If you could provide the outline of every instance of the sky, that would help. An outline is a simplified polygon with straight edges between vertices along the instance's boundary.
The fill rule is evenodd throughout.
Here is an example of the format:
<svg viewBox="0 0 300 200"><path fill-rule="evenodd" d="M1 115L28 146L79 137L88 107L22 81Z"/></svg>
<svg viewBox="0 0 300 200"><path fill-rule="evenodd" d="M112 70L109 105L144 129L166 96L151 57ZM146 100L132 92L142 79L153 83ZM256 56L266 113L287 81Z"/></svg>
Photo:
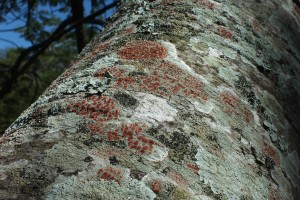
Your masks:
<svg viewBox="0 0 300 200"><path fill-rule="evenodd" d="M28 47L32 44L31 43L25 40L17 33L13 31L3 32L3 30L11 29L23 26L25 24L24 21L18 20L15 21L11 23L0 23L0 51L2 48L2 50L7 48L16 47L16 45L19 47ZM86 0L84 2L85 11L85 15L88 14L91 8L91 6L90 1ZM108 16L112 15L115 11L112 9L106 13L106 16ZM67 16L65 15L60 14L59 18L60 17L63 19ZM112 0L107 0L107 4L112 3ZM43 7L46 8L48 7Z"/></svg>

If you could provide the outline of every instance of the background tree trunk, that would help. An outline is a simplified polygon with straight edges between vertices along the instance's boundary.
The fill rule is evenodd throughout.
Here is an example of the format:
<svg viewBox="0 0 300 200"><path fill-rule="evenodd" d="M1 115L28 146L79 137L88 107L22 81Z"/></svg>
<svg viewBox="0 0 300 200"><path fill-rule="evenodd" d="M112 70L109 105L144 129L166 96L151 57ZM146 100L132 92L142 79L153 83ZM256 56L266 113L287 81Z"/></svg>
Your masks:
<svg viewBox="0 0 300 200"><path fill-rule="evenodd" d="M59 77L37 101L15 121L0 140L0 198L5 199L177 199L299 199L299 138L300 118L299 114L300 54L299 7L290 0L284 1L196 0L154 0L150 1L134 0L122 2L110 25L85 48L71 68Z"/></svg>

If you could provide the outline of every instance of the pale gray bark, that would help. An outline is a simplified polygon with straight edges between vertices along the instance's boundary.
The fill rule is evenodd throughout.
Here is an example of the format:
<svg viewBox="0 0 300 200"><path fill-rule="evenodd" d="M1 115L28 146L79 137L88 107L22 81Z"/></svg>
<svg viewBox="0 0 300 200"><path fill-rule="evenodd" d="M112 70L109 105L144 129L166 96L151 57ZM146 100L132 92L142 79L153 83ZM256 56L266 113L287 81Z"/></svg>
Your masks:
<svg viewBox="0 0 300 200"><path fill-rule="evenodd" d="M300 19L297 6L290 1L190 0L137 0L122 2L110 25L87 46L71 67L54 82L42 96L13 123L0 140L0 199L200 199L204 200L215 199L297 199L300 195L299 133L300 125L299 107L300 81Z"/></svg>

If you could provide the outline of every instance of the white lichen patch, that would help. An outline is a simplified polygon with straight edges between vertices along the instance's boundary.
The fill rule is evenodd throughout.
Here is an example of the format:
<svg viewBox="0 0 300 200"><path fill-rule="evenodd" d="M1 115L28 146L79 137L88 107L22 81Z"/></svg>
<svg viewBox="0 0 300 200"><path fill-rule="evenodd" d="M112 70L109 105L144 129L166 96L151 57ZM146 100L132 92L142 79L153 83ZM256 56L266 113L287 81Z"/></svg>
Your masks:
<svg viewBox="0 0 300 200"><path fill-rule="evenodd" d="M214 57L221 58L219 57L223 56L223 52L221 52L217 49L210 47L208 49L208 55Z"/></svg>
<svg viewBox="0 0 300 200"><path fill-rule="evenodd" d="M106 57L100 59L96 61L89 67L83 71L81 71L77 72L74 76L64 79L60 85L58 85L57 90L56 90L58 94L73 94L81 92L84 92L90 94L94 94L101 93L107 89L108 87L110 77L104 77L102 81L98 78L92 76L100 69L114 66L117 61L116 57L110 56L111 57L106 56Z"/></svg>
<svg viewBox="0 0 300 200"><path fill-rule="evenodd" d="M153 200L156 196L154 192L142 181L139 181L135 179L131 179L128 183L124 184L125 183L118 184L116 181L103 179L97 175L100 166L98 166L88 171L84 171L78 174L78 176L72 176L68 177L60 175L52 185L48 186L47 190L45 195L47 200L58 199L102 199L104 200L115 199L146 200ZM128 176L128 173L125 175Z"/></svg>
<svg viewBox="0 0 300 200"><path fill-rule="evenodd" d="M251 111L253 115L254 121L256 126L254 127L260 126L260 119L256 111Z"/></svg>
<svg viewBox="0 0 300 200"><path fill-rule="evenodd" d="M166 189L167 188L174 188L178 187L178 184L172 179L168 177L164 176L161 176L163 175L157 172L153 171L152 171L142 178L142 182L143 182L149 187L155 190L157 190L156 191L162 199L175 199L174 196L174 194L170 194Z"/></svg>
<svg viewBox="0 0 300 200"><path fill-rule="evenodd" d="M218 86L216 89L216 92L220 93L223 92L229 93L229 94L234 96L235 98L240 99L235 90L233 89L235 88L230 88L222 86Z"/></svg>
<svg viewBox="0 0 300 200"><path fill-rule="evenodd" d="M225 133L230 133L231 131L231 129L229 125L225 123L224 125L222 122L223 121L212 121L210 118L204 117L203 120L205 122L213 129L217 130L218 132ZM219 112L221 111L216 111ZM216 119L218 119L217 117Z"/></svg>
<svg viewBox="0 0 300 200"><path fill-rule="evenodd" d="M268 193L268 189L264 186L269 184L265 177L257 177L254 171L250 167L247 163L248 161L243 158L238 153L231 150L230 149L231 153L227 154L225 152L225 159L221 159L216 156L212 154L201 144L195 157L196 157L197 161L196 162L200 169L201 169L200 178L204 183L210 186L213 193L216 194L221 194L225 195L228 199L239 199L238 193L245 187L253 189L253 195L253 199L267 199ZM256 191L263 191L259 193L254 193Z"/></svg>
<svg viewBox="0 0 300 200"><path fill-rule="evenodd" d="M154 145L152 151L152 153L148 155L145 155L144 158L150 161L155 162L160 162L164 160L168 155L168 149L166 147L162 146Z"/></svg>
<svg viewBox="0 0 300 200"><path fill-rule="evenodd" d="M143 181L139 181L135 179L133 179L129 184L128 186L130 190L128 190L132 193L132 197L137 190L141 193L141 195L144 199L148 199L150 200L155 199L156 195L149 187L147 187Z"/></svg>
<svg viewBox="0 0 300 200"><path fill-rule="evenodd" d="M73 133L75 133L77 129L77 125L82 121L82 118L74 113L66 113L68 114L64 114L56 116L49 116L48 119L48 123L49 131L51 132L55 132L60 130L64 130Z"/></svg>
<svg viewBox="0 0 300 200"><path fill-rule="evenodd" d="M181 69L185 71L191 75L192 76L199 79L202 82L206 84L210 84L209 83L203 76L198 74L194 72L192 68L187 65L183 60L179 58L177 53L176 46L173 44L169 42L164 41L160 41L168 50L168 57L165 59L173 63Z"/></svg>
<svg viewBox="0 0 300 200"><path fill-rule="evenodd" d="M199 37L191 37L190 40L189 44L191 45L191 49L199 54L205 54L207 52L208 48L208 44L200 39Z"/></svg>
<svg viewBox="0 0 300 200"><path fill-rule="evenodd" d="M91 77L79 77L75 79L69 78L67 79L61 84L57 87L57 92L60 94L73 94L81 92L84 92L90 94L96 94L100 92L101 93L108 88L108 81L109 80L105 79L102 81L97 78Z"/></svg>
<svg viewBox="0 0 300 200"><path fill-rule="evenodd" d="M206 114L210 114L214 108L214 106L213 102L209 101L205 102L195 101L191 101L191 102L194 106L194 108L198 111Z"/></svg>
<svg viewBox="0 0 300 200"><path fill-rule="evenodd" d="M119 60L116 58L111 56L109 56L104 57L96 61L87 69L84 71L90 73L90 74L94 74L96 71L106 67L111 67L115 65L115 63Z"/></svg>
<svg viewBox="0 0 300 200"><path fill-rule="evenodd" d="M223 67L219 69L219 76L225 80L226 80L227 83L231 83L233 86L234 84L238 79L238 75L240 74L231 68L233 67Z"/></svg>
<svg viewBox="0 0 300 200"><path fill-rule="evenodd" d="M192 12L196 15L194 15L197 20L200 21L201 21L201 23L210 25L214 24L214 23L212 19L212 18L208 17L204 18L202 15L203 11L203 9L197 7L193 7L192 10Z"/></svg>
<svg viewBox="0 0 300 200"><path fill-rule="evenodd" d="M44 160L44 164L47 166L55 167L59 167L63 172L69 172L71 173L76 171L80 171L85 168L87 164L88 163L84 162L84 159L87 155L86 151L82 150L81 148L77 148L77 147L70 143L65 142L61 142L57 144L56 144L51 148L53 149L46 150L46 154Z"/></svg>
<svg viewBox="0 0 300 200"><path fill-rule="evenodd" d="M213 199L205 195L199 195L199 200L213 200Z"/></svg>
<svg viewBox="0 0 300 200"><path fill-rule="evenodd" d="M154 125L155 125L159 124L156 122L161 122L168 121L166 122L174 121L174 119L177 115L178 111L168 104L167 100L156 96L151 94L143 93L139 93L139 92L133 94L135 98L139 101L139 105L135 110L132 116L135 119L139 121L143 121L148 122Z"/></svg>
<svg viewBox="0 0 300 200"><path fill-rule="evenodd" d="M222 52L225 58L234 59L236 59L238 55L237 52L231 49L224 46L221 46L220 49Z"/></svg>

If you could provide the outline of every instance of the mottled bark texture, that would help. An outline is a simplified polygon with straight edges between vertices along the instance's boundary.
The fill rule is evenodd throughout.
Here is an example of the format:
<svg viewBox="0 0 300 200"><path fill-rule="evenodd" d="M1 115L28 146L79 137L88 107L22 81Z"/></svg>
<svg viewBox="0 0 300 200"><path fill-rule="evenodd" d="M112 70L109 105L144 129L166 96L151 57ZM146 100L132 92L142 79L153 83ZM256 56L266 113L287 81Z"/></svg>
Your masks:
<svg viewBox="0 0 300 200"><path fill-rule="evenodd" d="M85 48L75 63L50 86L46 92L27 110L18 119L0 140L0 199L174 199L197 199L201 200L220 199L259 200L299 199L299 137L300 51L299 8L290 0L249 1L233 0L133 0L122 2L110 25Z"/></svg>

